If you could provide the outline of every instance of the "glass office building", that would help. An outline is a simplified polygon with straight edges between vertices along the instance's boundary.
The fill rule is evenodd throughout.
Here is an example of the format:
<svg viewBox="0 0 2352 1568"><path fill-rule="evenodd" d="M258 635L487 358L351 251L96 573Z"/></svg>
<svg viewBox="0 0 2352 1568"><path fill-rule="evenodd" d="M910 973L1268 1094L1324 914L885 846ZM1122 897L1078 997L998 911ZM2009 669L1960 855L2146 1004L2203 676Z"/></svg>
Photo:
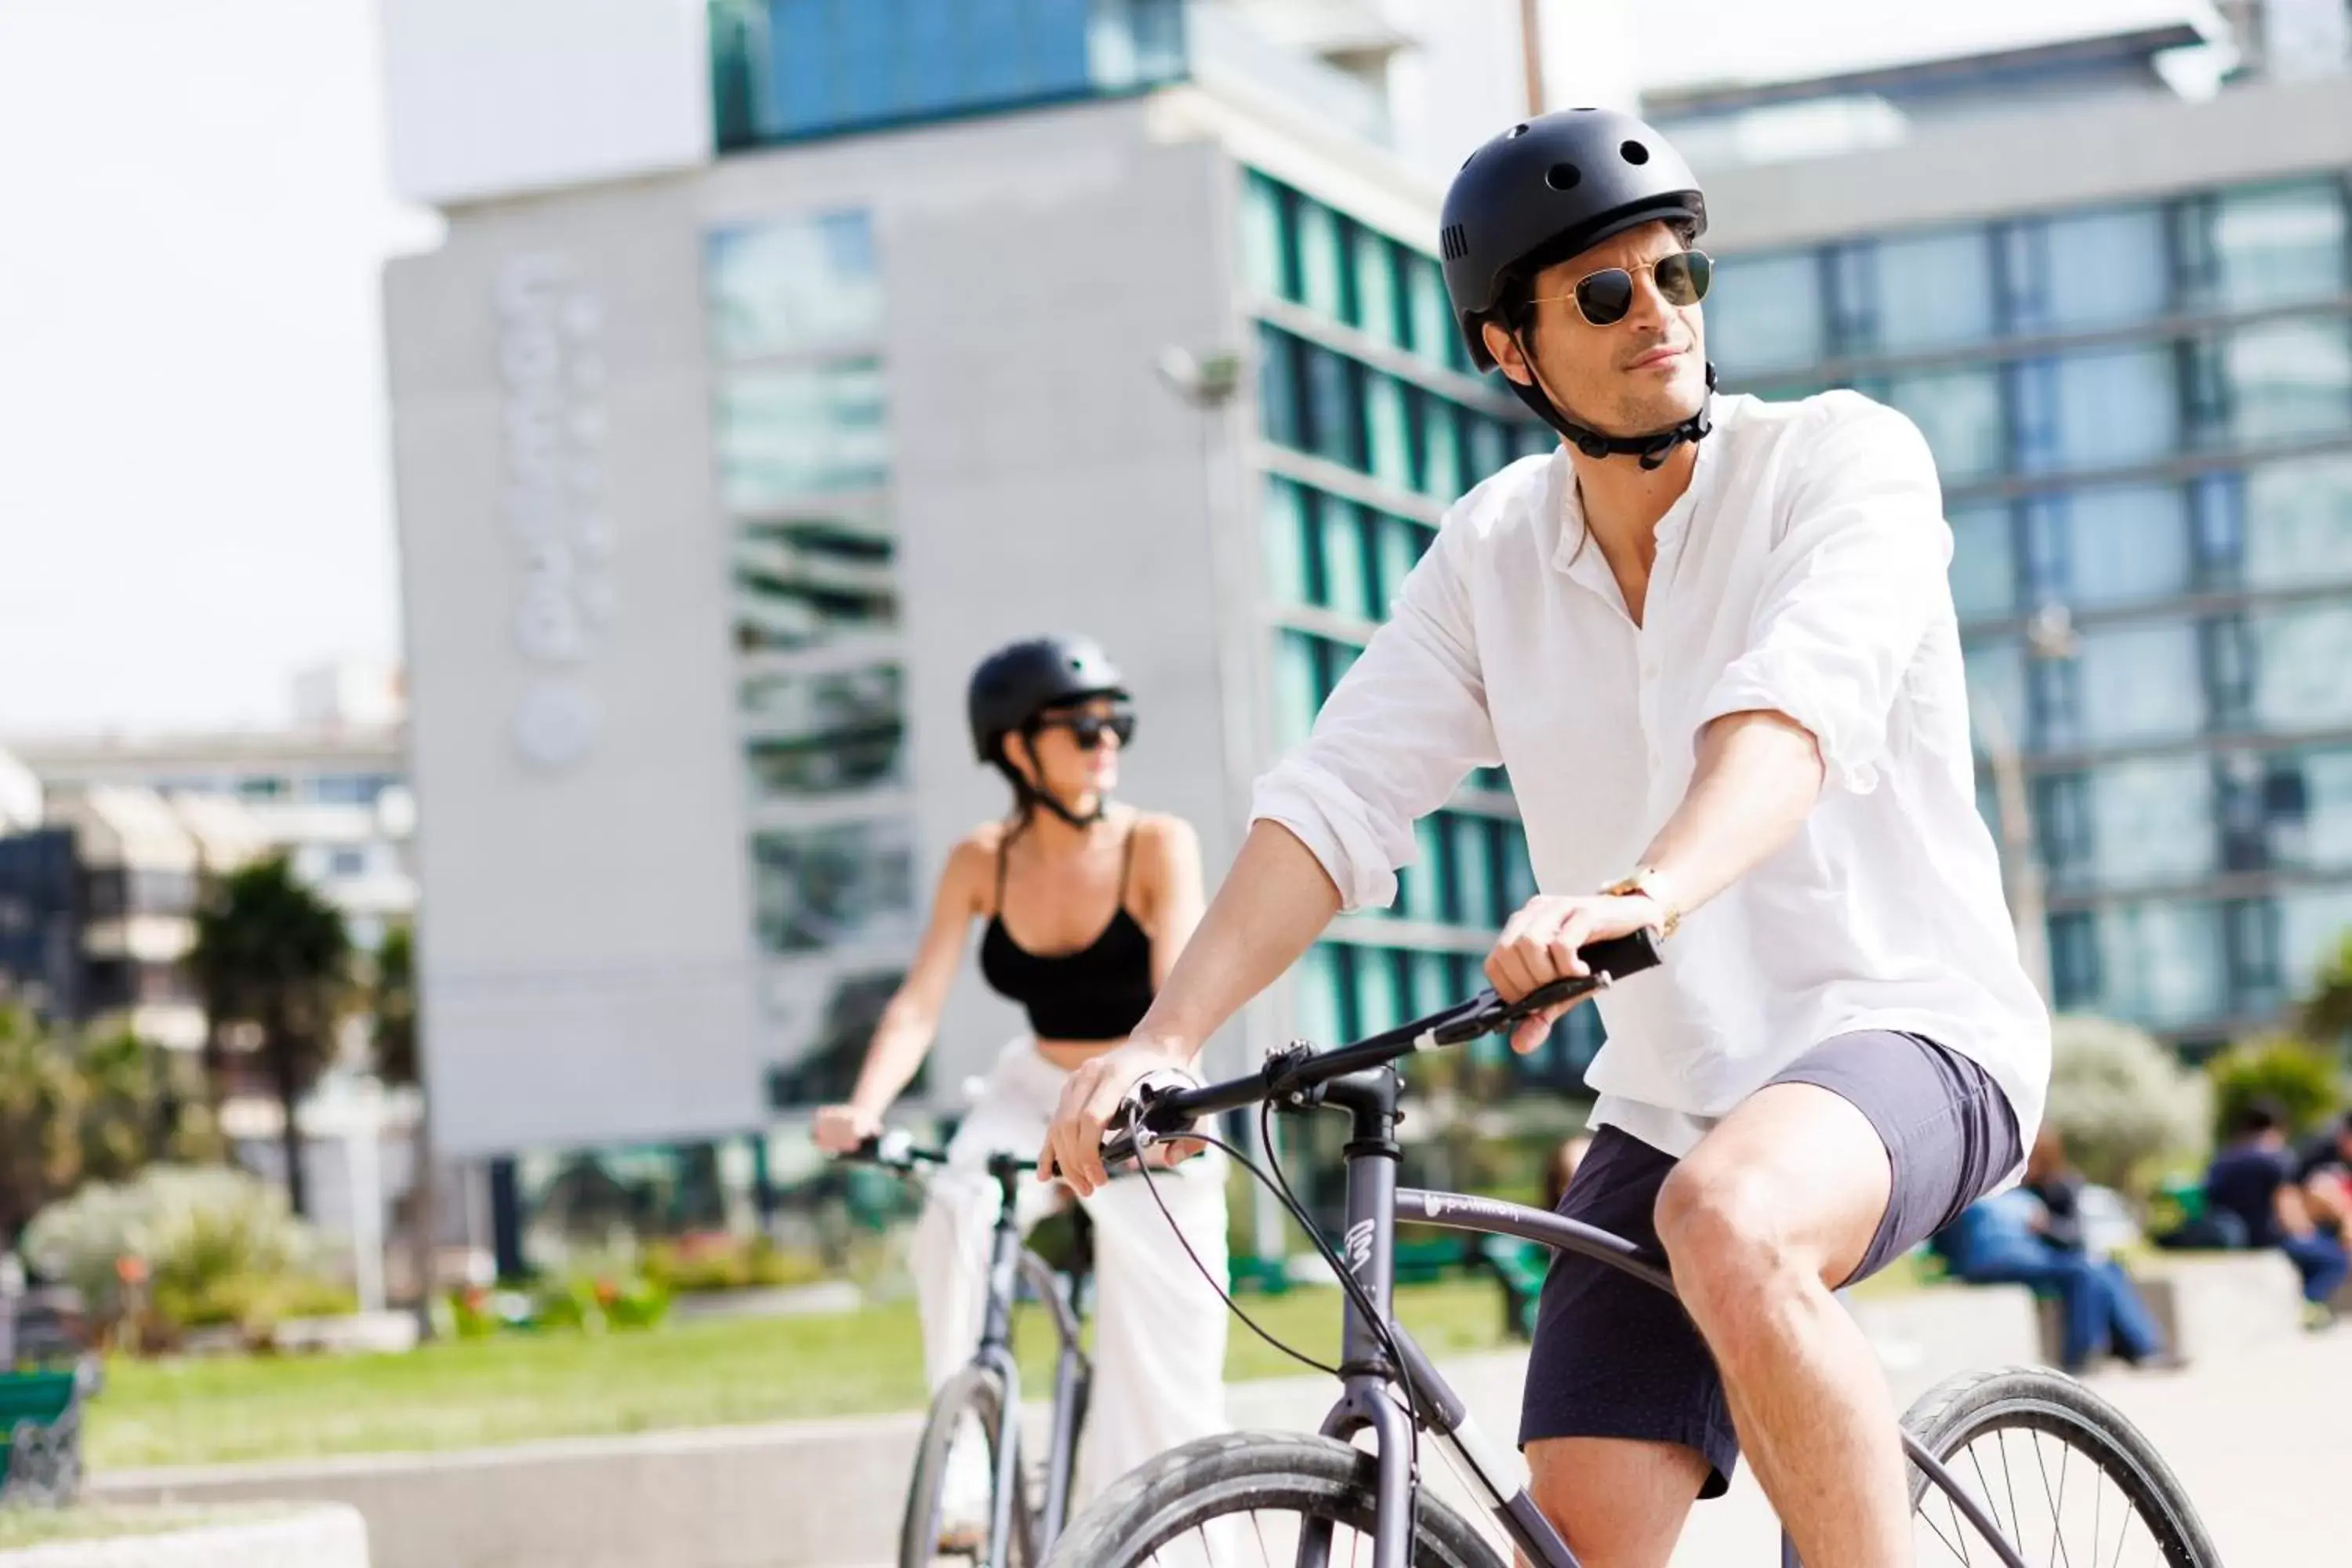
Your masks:
<svg viewBox="0 0 2352 1568"><path fill-rule="evenodd" d="M2352 921L2352 240L2345 176L2331 173L1910 232L1856 235L1796 249L1727 255L1706 308L1710 348L1732 388L1786 397L1846 385L1894 405L1917 422L1937 455L1956 542L1951 580L1975 694L2007 721L2030 781L2034 842L2047 878L2053 981L2057 1005L2135 1020L2193 1047L2215 1043L2276 1016Z"/></svg>
<svg viewBox="0 0 2352 1568"><path fill-rule="evenodd" d="M1492 379L1475 374L1453 321L1437 260L1255 170L1244 173L1242 268L1255 321L1263 454L1261 535L1274 658L1273 739L1278 752L1306 738L1317 711L1378 625L1452 500L1517 457L1551 449L1557 439ZM1296 1027L1304 1037L1328 1044L1392 1026L1475 992L1481 962L1507 915L1537 890L1509 784L1497 768L1470 778L1449 805L1419 824L1417 862L1402 871L1393 907L1341 921L1293 976ZM1575 1087L1601 1037L1590 1009L1570 1016L1547 1048L1517 1062L1523 1077Z"/></svg>

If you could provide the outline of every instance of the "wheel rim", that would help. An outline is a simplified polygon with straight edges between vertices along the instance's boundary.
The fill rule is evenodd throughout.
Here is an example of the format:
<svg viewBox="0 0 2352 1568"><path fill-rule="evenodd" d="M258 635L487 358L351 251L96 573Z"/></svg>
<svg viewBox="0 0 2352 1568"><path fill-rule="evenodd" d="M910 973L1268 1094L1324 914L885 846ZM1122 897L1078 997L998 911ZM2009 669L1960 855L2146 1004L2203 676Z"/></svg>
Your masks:
<svg viewBox="0 0 2352 1568"><path fill-rule="evenodd" d="M2182 1563L2179 1524L2153 1504L2154 1492L2131 1458L2063 1413L2027 1405L1994 1413L1941 1448L1938 1459L1964 1494L1983 1510L2031 1568L2176 1568ZM1940 1488L1929 1481L1914 1501L1914 1556L1920 1568L1972 1568L2000 1563L2000 1555Z"/></svg>

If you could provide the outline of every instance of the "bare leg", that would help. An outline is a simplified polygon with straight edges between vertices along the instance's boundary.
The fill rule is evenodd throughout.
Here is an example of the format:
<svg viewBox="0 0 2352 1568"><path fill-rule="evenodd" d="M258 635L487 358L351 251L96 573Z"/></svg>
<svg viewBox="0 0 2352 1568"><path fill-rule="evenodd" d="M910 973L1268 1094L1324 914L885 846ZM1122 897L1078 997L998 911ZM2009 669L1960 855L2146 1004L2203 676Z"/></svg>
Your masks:
<svg viewBox="0 0 2352 1568"><path fill-rule="evenodd" d="M1743 1449L1808 1568L1908 1568L1912 1556L1903 1458L1891 1394L1870 1344L1831 1289L1851 1274L1870 1245L1892 1192L1887 1152L1865 1117L1844 1099L1811 1084L1766 1087L1723 1121L1667 1178L1655 1214L1680 1295L1720 1365Z"/></svg>
<svg viewBox="0 0 2352 1568"><path fill-rule="evenodd" d="M1529 1442L1525 1451L1530 1472L1530 1497L1562 1535L1582 1568L1665 1568L1689 1510L1708 1474L1708 1463L1695 1450L1672 1444L1612 1438L1564 1437Z"/></svg>

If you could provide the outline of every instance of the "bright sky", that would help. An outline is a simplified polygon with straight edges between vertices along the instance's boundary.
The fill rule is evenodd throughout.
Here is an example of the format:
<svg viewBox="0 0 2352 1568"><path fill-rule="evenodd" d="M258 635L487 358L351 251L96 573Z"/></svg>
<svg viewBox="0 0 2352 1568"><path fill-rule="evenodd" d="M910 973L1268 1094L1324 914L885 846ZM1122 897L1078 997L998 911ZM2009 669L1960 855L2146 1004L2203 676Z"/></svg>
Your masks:
<svg viewBox="0 0 2352 1568"><path fill-rule="evenodd" d="M327 656L393 654L398 642L377 307L377 265L391 245L429 243L438 219L399 213L383 192L372 0L6 0L0 4L0 732L281 720L292 668Z"/></svg>
<svg viewBox="0 0 2352 1568"><path fill-rule="evenodd" d="M323 657L394 655L399 637L383 403L377 269L386 253L429 245L437 220L396 207L385 192L372 0L0 0L0 733L278 721L292 669ZM2198 8L2187 0L1975 0L1962 7L1901 0L1574 0L1578 5L1632 5L1644 75L1661 82L1828 70L1948 47L2032 39Z"/></svg>

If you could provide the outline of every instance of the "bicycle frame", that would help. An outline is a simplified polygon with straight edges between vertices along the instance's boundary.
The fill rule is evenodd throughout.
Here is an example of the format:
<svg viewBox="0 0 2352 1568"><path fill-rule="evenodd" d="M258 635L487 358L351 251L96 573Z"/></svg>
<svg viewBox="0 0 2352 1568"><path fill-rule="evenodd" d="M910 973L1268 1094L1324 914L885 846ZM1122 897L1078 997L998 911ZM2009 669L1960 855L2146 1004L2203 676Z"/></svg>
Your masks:
<svg viewBox="0 0 2352 1568"><path fill-rule="evenodd" d="M1001 1154L990 1157L987 1173L997 1184L1001 1202L992 1229L982 1331L971 1363L995 1374L1004 1393L993 1437L997 1463L985 1563L1001 1566L1010 1562L1015 1489L1024 1483L1019 1470L1017 1436L1021 1408L1020 1373L1012 1345L1013 1312L1020 1279L1027 1279L1053 1324L1057 1345L1045 1493L1037 1518L1036 1556L1042 1559L1066 1523L1076 1443L1090 1387L1091 1368L1081 1347L1077 1297L1088 1265L1084 1256L1067 1275L1057 1270L1024 1244L1015 1206L1020 1178L1030 1169L1028 1163Z"/></svg>
<svg viewBox="0 0 2352 1568"><path fill-rule="evenodd" d="M1412 1421L1444 1447L1527 1563L1540 1568L1579 1568L1578 1559L1513 1476L1511 1454L1496 1447L1392 1313L1394 1229L1399 1221L1517 1237L1577 1254L1623 1272L1672 1296L1674 1286L1664 1261L1619 1237L1560 1215L1495 1199L1397 1186L1401 1152L1395 1135L1402 1082L1393 1067L1383 1066L1321 1084L1317 1099L1349 1111L1352 1128L1344 1152L1348 1224L1343 1236L1345 1264L1394 1342L1401 1368L1351 1293L1343 1296L1342 1395L1321 1425L1324 1435L1349 1442L1368 1430L1375 1439L1376 1496L1373 1568L1409 1568L1417 1479L1413 1473ZM1936 1459L1906 1432L1906 1455L1952 1502L2008 1568L2027 1568L2000 1531ZM1297 1550L1297 1568L1328 1568L1331 1535L1328 1524L1303 1531ZM1785 1534L1781 1559L1788 1568L1798 1563Z"/></svg>

